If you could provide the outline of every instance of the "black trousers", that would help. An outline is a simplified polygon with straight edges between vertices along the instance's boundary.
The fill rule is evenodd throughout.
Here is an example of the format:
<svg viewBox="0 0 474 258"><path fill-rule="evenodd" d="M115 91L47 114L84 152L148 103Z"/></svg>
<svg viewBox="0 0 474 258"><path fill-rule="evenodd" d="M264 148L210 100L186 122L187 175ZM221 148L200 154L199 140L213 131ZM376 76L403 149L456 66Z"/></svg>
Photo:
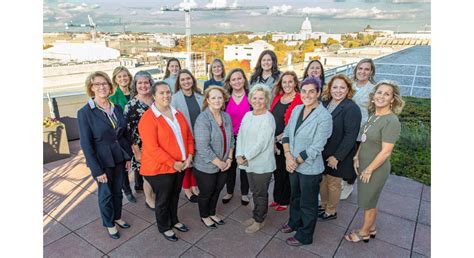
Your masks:
<svg viewBox="0 0 474 258"><path fill-rule="evenodd" d="M228 174L226 182L227 188L227 193L229 194L233 194L234 192L236 179L237 169L237 165L236 158L233 158L233 160L231 166L228 171ZM246 173L241 171L240 172L240 184L241 194L243 195L247 195L249 190L249 185ZM236 136L234 134L234 140L236 140Z"/></svg>
<svg viewBox="0 0 474 258"><path fill-rule="evenodd" d="M131 190L129 177L128 173L125 173L125 174L123 178L122 187L124 195L125 194L132 194L132 190Z"/></svg>
<svg viewBox="0 0 474 258"><path fill-rule="evenodd" d="M155 202L155 213L158 229L161 234L171 229L175 224L179 222L177 215L177 211L180 191L181 191L181 187L184 176L184 172L165 174L161 174L154 176L145 176L145 178L150 184L153 190L156 195Z"/></svg>
<svg viewBox="0 0 474 258"><path fill-rule="evenodd" d="M211 174L200 171L193 167L197 184L199 188L200 192L198 196L198 204L200 216L201 218L205 218L216 215L216 208L220 193L224 186L227 178L228 172L219 172Z"/></svg>
<svg viewBox="0 0 474 258"><path fill-rule="evenodd" d="M297 231L294 237L303 244L311 244L313 241L313 235L317 221L318 203L318 198L320 183L322 179L322 175L305 175L295 171L289 175L291 188L290 213L290 218L288 224L292 229L296 229Z"/></svg>
<svg viewBox="0 0 474 258"><path fill-rule="evenodd" d="M275 154L276 164L276 169L274 172L274 177L275 181L274 183L273 198L275 202L281 205L288 205L290 201L291 191L289 176L289 172L286 169L286 161L282 145L280 143L276 143L277 147L281 150L280 156Z"/></svg>
<svg viewBox="0 0 474 258"><path fill-rule="evenodd" d="M105 168L104 171L107 177L107 183L99 183L97 180L98 186L98 200L100 212L104 228L105 227L114 227L114 220L117 220L121 218L122 206L122 198L123 198L121 190L122 184L123 179L126 174L125 169L125 163L123 162L116 165L118 166L111 168Z"/></svg>

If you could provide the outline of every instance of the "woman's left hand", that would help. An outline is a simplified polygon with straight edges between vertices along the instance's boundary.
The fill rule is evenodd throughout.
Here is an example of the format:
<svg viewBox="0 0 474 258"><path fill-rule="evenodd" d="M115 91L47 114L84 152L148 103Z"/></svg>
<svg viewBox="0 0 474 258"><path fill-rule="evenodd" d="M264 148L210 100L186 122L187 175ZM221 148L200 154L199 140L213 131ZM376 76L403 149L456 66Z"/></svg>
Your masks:
<svg viewBox="0 0 474 258"><path fill-rule="evenodd" d="M367 171L369 170L364 170L360 175L360 180L364 183L369 183L372 173L372 172Z"/></svg>
<svg viewBox="0 0 474 258"><path fill-rule="evenodd" d="M130 171L131 165L131 161L126 161L125 166L125 171L128 172Z"/></svg>
<svg viewBox="0 0 474 258"><path fill-rule="evenodd" d="M327 165L333 169L337 170L337 168L338 160L333 156L331 156L326 159L327 163Z"/></svg>

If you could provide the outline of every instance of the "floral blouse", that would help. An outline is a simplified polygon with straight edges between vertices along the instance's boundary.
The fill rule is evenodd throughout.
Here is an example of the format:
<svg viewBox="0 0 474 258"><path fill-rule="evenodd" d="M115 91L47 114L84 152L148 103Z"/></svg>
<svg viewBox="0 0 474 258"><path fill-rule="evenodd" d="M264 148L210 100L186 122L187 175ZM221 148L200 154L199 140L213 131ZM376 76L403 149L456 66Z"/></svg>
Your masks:
<svg viewBox="0 0 474 258"><path fill-rule="evenodd" d="M142 144L141 139L138 130L138 124L142 116L149 107L146 103L142 102L137 98L135 97L128 102L125 106L124 111L124 115L128 130L130 139L131 139L132 143L138 145L141 150ZM139 169L139 161L138 163L133 156L132 163L132 168Z"/></svg>

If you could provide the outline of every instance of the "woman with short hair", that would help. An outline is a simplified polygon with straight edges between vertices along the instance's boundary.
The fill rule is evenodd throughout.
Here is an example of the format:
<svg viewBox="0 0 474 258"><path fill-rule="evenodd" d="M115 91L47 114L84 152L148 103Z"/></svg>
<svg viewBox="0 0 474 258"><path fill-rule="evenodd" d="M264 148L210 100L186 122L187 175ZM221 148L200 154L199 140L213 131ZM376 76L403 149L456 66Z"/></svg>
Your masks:
<svg viewBox="0 0 474 258"><path fill-rule="evenodd" d="M242 121L237 138L236 155L237 162L242 173L244 170L247 175L254 204L253 217L243 222L246 227L245 233L254 233L263 228L265 219L268 211L268 189L273 172L276 168L274 150L275 121L272 114L266 109L270 100L270 91L264 84L256 84L250 92L249 97L253 110L246 113Z"/></svg>
<svg viewBox="0 0 474 258"><path fill-rule="evenodd" d="M121 219L122 207L122 194L121 190L124 177L130 168L130 161L132 154L125 121L123 117L123 112L121 107L110 102L109 98L113 91L113 85L108 75L105 72L97 71L90 74L87 78L85 84L87 94L90 98L85 106L80 109L77 114L80 138L80 144L85 157L86 163L90 170L93 178L98 183L98 195L99 207L103 226L107 228L108 233L111 238L116 239L120 238L120 234L115 226L115 224L122 228L128 228L131 226Z"/></svg>
<svg viewBox="0 0 474 258"><path fill-rule="evenodd" d="M205 92L204 96L203 111L198 117L195 124L194 131L196 142L196 153L194 161L194 171L200 191L198 198L198 203L201 220L206 227L213 229L217 228L216 224L221 225L226 223L216 213L216 208L220 192L224 186L228 174L228 170L231 166L235 142L233 137L232 122L230 117L224 110L226 100L228 97L226 90L218 86L210 86Z"/></svg>
<svg viewBox="0 0 474 258"><path fill-rule="evenodd" d="M290 172L291 198L290 203L290 217L288 223L283 226L280 231L287 234L296 230L296 234L286 240L287 244L293 246L307 245L313 243L313 234L315 229L317 218L318 204L319 184L321 180L321 175L324 170L324 163L322 157L322 152L325 145L332 132L332 118L328 111L319 103L318 98L321 92L321 81L313 77L308 77L301 83L301 97L303 104L296 107L293 111L287 126L285 127L284 136L282 140L286 161L287 170Z"/></svg>
<svg viewBox="0 0 474 258"><path fill-rule="evenodd" d="M132 168L134 172L135 182L135 190L138 191L143 190L145 197L145 205L150 209L154 210L155 204L155 196L148 182L139 174L142 154L142 143L140 135L138 131L138 124L142 116L153 102L153 97L151 94L151 87L154 83L151 74L145 71L140 71L135 74L131 87L131 100L125 105L124 114L130 138L132 142L132 149L133 153L132 162Z"/></svg>
<svg viewBox="0 0 474 258"><path fill-rule="evenodd" d="M150 184L156 196L155 201L155 213L158 229L168 241L177 241L178 239L173 229L183 232L189 231L188 227L179 221L177 214L179 196L184 175L184 170L190 167L194 152L194 142L190 128L183 114L175 109L171 105L171 92L168 85L164 81L159 81L154 84L151 89L151 93L155 100L149 109L145 112L140 120L138 127L142 142L142 155L140 172Z"/></svg>

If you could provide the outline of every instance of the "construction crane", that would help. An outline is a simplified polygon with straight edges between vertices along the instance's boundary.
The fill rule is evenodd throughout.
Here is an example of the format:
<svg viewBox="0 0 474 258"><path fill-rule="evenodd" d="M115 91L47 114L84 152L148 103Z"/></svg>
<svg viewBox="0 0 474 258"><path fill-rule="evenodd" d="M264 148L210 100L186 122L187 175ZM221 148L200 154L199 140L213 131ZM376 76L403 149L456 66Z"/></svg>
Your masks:
<svg viewBox="0 0 474 258"><path fill-rule="evenodd" d="M96 42L97 26L90 15L88 15L88 18L89 24L75 24L71 22L72 23L65 23L65 29L68 30L70 26L71 27L89 27L93 42Z"/></svg>
<svg viewBox="0 0 474 258"><path fill-rule="evenodd" d="M162 6L161 9L162 12L169 11L175 11L184 12L185 16L186 45L186 50L188 54L188 58L189 62L187 62L187 68L194 73L192 65L191 52L192 52L191 45L191 19L190 14L191 10L194 11L224 11L247 10L265 10L270 9L266 6L238 6L236 0L232 6L222 6L222 3L218 3L218 0L213 0L213 2L208 4L206 8L191 7L189 0L184 0L184 4L183 7L173 7L171 8L166 6Z"/></svg>

